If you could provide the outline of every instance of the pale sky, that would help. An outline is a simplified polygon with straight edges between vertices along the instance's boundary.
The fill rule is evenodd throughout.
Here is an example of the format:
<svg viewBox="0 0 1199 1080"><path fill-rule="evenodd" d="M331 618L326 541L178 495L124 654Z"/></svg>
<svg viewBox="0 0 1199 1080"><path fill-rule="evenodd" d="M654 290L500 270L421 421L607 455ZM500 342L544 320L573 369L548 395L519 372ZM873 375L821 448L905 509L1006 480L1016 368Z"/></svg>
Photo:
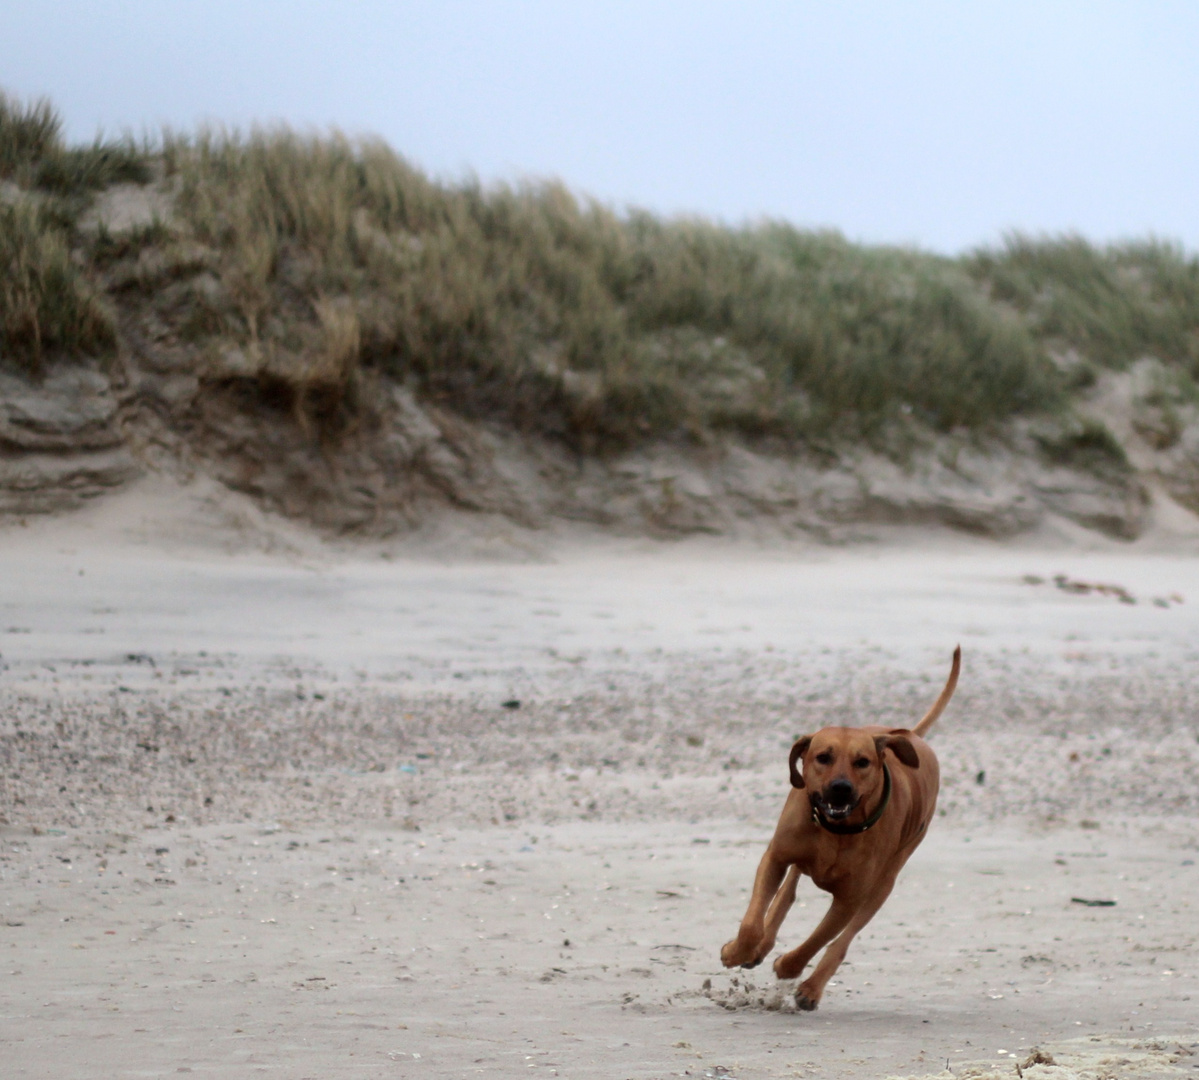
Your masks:
<svg viewBox="0 0 1199 1080"><path fill-rule="evenodd" d="M454 180L472 172L484 180L555 177L612 205L707 216L732 223L774 216L801 226L836 227L855 240L911 243L948 253L999 240L1005 230L1080 233L1099 241L1151 234L1199 247L1199 3L924 0L789 2L558 2L233 0L0 0L0 87L19 96L49 95L65 117L70 138L217 121L236 126L272 121L378 135L430 174Z"/></svg>

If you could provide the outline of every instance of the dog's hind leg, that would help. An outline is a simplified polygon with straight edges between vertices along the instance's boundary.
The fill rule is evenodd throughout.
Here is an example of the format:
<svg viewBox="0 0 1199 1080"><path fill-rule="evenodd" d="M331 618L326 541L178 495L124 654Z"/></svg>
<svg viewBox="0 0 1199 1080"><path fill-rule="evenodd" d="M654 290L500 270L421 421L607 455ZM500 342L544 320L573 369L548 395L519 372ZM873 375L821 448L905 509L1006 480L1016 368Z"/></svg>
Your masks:
<svg viewBox="0 0 1199 1080"><path fill-rule="evenodd" d="M879 910L892 891L897 876L893 875L883 881L854 912L844 929L831 943L812 974L796 988L796 1004L801 1010L808 1011L817 1009L827 983L843 961L854 938Z"/></svg>
<svg viewBox="0 0 1199 1080"><path fill-rule="evenodd" d="M833 900L824 917L807 939L801 945L779 957L774 963L774 973L781 979L797 978L818 951L840 934L852 919L857 906L851 901L834 896Z"/></svg>

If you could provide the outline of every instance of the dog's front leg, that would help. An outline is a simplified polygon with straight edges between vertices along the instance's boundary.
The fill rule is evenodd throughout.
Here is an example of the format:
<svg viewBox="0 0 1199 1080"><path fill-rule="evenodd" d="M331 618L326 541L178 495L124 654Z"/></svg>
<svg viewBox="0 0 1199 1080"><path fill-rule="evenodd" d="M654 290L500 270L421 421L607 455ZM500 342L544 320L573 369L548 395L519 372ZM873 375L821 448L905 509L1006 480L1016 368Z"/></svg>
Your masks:
<svg viewBox="0 0 1199 1080"><path fill-rule="evenodd" d="M764 934L757 950L753 967L762 962L774 947L779 930L795 900L800 872L798 866L792 865L788 869L782 884L769 906L764 921Z"/></svg>
<svg viewBox="0 0 1199 1080"><path fill-rule="evenodd" d="M768 941L764 953L761 948L766 940L766 915L784 878L788 864L777 859L769 847L759 865L749 905L741 923L737 937L725 944L721 951L721 960L725 967L743 966L750 967L756 966L773 945L773 940ZM782 910L782 916L786 913L787 904Z"/></svg>

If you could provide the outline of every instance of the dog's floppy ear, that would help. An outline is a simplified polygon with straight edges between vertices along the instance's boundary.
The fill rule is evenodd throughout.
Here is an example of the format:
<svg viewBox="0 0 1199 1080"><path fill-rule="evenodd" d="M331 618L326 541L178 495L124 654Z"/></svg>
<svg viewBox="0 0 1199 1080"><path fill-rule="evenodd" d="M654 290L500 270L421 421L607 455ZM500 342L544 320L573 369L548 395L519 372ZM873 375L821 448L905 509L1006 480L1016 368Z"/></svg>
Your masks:
<svg viewBox="0 0 1199 1080"><path fill-rule="evenodd" d="M812 736L803 736L794 743L789 756L789 768L791 785L799 790L805 786L801 772L797 768L798 759L806 753L812 741Z"/></svg>
<svg viewBox="0 0 1199 1080"><path fill-rule="evenodd" d="M877 736L875 740L876 749L881 760L885 750L889 748L901 763L913 768L919 768L919 759L913 746L905 734L892 733L887 735Z"/></svg>

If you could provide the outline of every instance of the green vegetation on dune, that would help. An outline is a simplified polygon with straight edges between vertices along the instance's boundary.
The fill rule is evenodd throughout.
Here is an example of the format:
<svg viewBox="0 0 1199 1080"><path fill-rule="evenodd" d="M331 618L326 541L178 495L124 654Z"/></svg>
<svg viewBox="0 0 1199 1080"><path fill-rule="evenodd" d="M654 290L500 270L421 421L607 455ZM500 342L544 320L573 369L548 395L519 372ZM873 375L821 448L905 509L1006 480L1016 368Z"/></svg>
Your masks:
<svg viewBox="0 0 1199 1080"><path fill-rule="evenodd" d="M110 315L72 260L66 236L35 207L20 204L13 206L0 205L0 357L30 374L39 374L47 358L62 356L106 356L115 344L115 329Z"/></svg>
<svg viewBox="0 0 1199 1080"><path fill-rule="evenodd" d="M980 286L954 261L908 251L857 247L832 234L804 233L779 223L734 230L704 222L626 215L577 199L558 184L491 188L435 185L382 145L280 132L167 140L167 171L180 178L180 209L197 237L223 252L223 279L230 293L224 328L268 353L298 355L297 320L312 320L318 301L340 297L357 320L362 360L419 383L425 392L474 415L502 416L521 427L566 437L580 446L627 445L644 437L725 430L798 439L850 426L864 432L905 412L938 429L984 425L1016 413L1057 403L1058 375L1020 319L988 301Z"/></svg>
<svg viewBox="0 0 1199 1080"><path fill-rule="evenodd" d="M1188 258L1179 246L1158 241L1123 243L1099 249L1076 235L1037 240L1014 234L999 251L981 251L963 261L971 275L987 285L993 298L1017 308L1036 338L1062 349L1073 348L1094 364L1118 369L1147 354L1182 368L1193 377L1199 377L1199 260Z"/></svg>
<svg viewBox="0 0 1199 1080"><path fill-rule="evenodd" d="M104 140L98 137L91 145L68 147L63 143L61 118L46 100L38 100L24 105L0 92L0 180L10 180L21 186L35 188L61 196L79 196L122 181L144 183L149 181L151 148L137 146L132 139Z"/></svg>
<svg viewBox="0 0 1199 1080"><path fill-rule="evenodd" d="M24 105L0 92L0 178L11 177L29 168L61 145L61 120L48 101L43 99Z"/></svg>
<svg viewBox="0 0 1199 1080"><path fill-rule="evenodd" d="M1060 410L1094 366L1119 367L1153 354L1187 381L1199 376L1199 264L1175 247L1157 242L1097 248L1081 240L1011 238L1001 247L953 260L913 250L851 244L836 233L803 231L775 221L743 228L608 209L552 183L515 186L435 183L380 142L272 130L165 135L155 146L120 142L65 148L53 109L0 98L0 177L11 191L0 204L0 259L7 284L0 296L0 351L29 370L53 351L100 352L112 346L114 322L94 290L106 286L114 311L131 304L153 314L159 336L192 351L197 373L210 380L257 379L291 395L303 410L351 410L362 370L405 382L425 397L469 416L494 419L592 451L666 436L704 441L721 432L800 443L867 437L893 430L991 430L1013 416ZM77 224L91 194L117 181L147 182L153 175L173 193L172 218L118 237Z"/></svg>
<svg viewBox="0 0 1199 1080"><path fill-rule="evenodd" d="M110 353L116 342L114 320L72 252L72 225L92 193L119 181L148 182L151 175L147 149L139 149L129 140L109 143L99 139L85 147L67 147L61 137L61 118L44 99L23 105L0 92L0 182L10 185L9 195L0 201L0 360L36 375L46 360L66 356L101 356ZM13 193L33 191L35 198L21 198Z"/></svg>

